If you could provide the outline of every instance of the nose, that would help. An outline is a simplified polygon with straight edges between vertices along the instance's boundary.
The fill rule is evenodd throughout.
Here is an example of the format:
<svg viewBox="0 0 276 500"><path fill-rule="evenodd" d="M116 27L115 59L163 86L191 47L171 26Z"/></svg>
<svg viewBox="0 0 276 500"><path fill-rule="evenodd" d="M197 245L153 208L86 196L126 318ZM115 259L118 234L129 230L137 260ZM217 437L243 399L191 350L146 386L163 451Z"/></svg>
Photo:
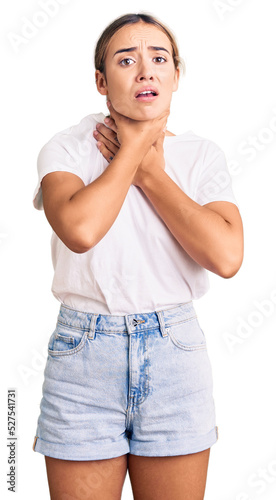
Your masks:
<svg viewBox="0 0 276 500"><path fill-rule="evenodd" d="M138 82L146 81L150 81L154 80L154 69L149 61L142 60L138 68L138 73L136 78Z"/></svg>

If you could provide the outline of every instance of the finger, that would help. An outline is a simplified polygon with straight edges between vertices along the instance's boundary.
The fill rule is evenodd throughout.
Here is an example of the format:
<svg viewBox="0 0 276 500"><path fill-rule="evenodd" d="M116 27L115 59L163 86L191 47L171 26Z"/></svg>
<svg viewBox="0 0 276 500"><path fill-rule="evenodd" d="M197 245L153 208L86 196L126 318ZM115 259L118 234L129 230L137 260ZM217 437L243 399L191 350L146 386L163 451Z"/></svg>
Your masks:
<svg viewBox="0 0 276 500"><path fill-rule="evenodd" d="M117 127L115 121L110 117L112 116L109 116L105 118L104 121L107 126L116 133L117 133Z"/></svg>
<svg viewBox="0 0 276 500"><path fill-rule="evenodd" d="M117 136L118 130L115 122L113 118L112 119L110 115L104 119L104 121L108 128L110 128L115 133L114 138L115 139L112 139L115 144L116 141L116 144L120 144L120 143Z"/></svg>
<svg viewBox="0 0 276 500"><path fill-rule="evenodd" d="M114 109L112 105L111 101L107 101L107 103L106 103L110 113L110 117L116 122L115 118L116 118L117 113Z"/></svg>
<svg viewBox="0 0 276 500"><path fill-rule="evenodd" d="M97 147L103 156L108 162L109 164L112 161L115 155L102 143L100 141L98 142L97 143Z"/></svg>
<svg viewBox="0 0 276 500"><path fill-rule="evenodd" d="M114 120L115 124L121 119L126 119L126 117L125 117L116 111L113 106L111 102L112 101L107 101L107 106L109 110L111 118Z"/></svg>
<svg viewBox="0 0 276 500"><path fill-rule="evenodd" d="M116 145L110 141L109 141L97 131L94 131L93 134L94 137L98 144L98 142L99 142L104 145L105 148L110 151L111 154L115 155L119 148L119 147L120 146Z"/></svg>
<svg viewBox="0 0 276 500"><path fill-rule="evenodd" d="M97 123L96 128L97 131L99 132L105 137L112 142L116 143L115 139L117 134L117 131L114 131L106 125L101 123Z"/></svg>
<svg viewBox="0 0 276 500"><path fill-rule="evenodd" d="M162 132L154 144L153 144L157 151L158 152L163 152L163 147L164 143L165 133L163 130Z"/></svg>
<svg viewBox="0 0 276 500"><path fill-rule="evenodd" d="M119 145L118 146L118 141L116 141L116 134L112 131L108 130L105 126L98 127L97 125L97 131L96 129L93 133L94 138L98 141L103 142L107 148L115 154L117 152Z"/></svg>

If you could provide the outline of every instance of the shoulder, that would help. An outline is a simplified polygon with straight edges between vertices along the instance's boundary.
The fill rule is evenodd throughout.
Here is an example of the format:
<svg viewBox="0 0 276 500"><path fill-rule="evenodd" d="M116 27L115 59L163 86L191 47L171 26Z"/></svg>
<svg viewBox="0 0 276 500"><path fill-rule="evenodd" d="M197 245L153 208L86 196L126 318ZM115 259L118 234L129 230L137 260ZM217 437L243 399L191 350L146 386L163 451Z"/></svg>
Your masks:
<svg viewBox="0 0 276 500"><path fill-rule="evenodd" d="M62 130L51 137L49 141L43 146L39 152L37 160L38 182L33 198L35 208L42 209L42 198L41 181L46 174L54 172L67 172L72 173L80 177L85 184L91 182L91 176L97 177L101 164L100 155L96 146L96 142L93 136L93 130L98 122L103 122L105 116L101 113L97 114L92 114L85 117L77 124Z"/></svg>
<svg viewBox="0 0 276 500"><path fill-rule="evenodd" d="M210 139L199 135L195 133L191 130L189 130L184 133L170 136L166 136L165 141L166 148L170 152L174 150L178 152L184 151L189 152L193 152L204 162L209 158L217 155L224 154L222 149L217 143Z"/></svg>
<svg viewBox="0 0 276 500"><path fill-rule="evenodd" d="M105 116L102 112L97 114L90 114L81 119L79 123L75 124L56 133L44 144L39 153L39 156L47 154L51 155L51 153L62 155L76 159L80 155L82 155L83 151L94 144L94 141L92 133L98 122L103 123Z"/></svg>

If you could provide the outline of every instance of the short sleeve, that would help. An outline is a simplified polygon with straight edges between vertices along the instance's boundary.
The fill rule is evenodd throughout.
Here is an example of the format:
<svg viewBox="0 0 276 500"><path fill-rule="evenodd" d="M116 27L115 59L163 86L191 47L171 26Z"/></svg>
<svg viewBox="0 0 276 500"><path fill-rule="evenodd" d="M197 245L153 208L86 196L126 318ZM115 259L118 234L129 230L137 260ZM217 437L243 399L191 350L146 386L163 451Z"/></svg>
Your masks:
<svg viewBox="0 0 276 500"><path fill-rule="evenodd" d="M214 143L210 143L211 147L203 160L197 186L195 201L201 205L204 205L213 201L228 201L238 205L237 201L234 195L232 187L232 179L227 166L225 155L219 147L214 147Z"/></svg>
<svg viewBox="0 0 276 500"><path fill-rule="evenodd" d="M41 182L44 176L49 173L57 171L65 171L76 175L82 178L81 170L78 164L78 159L76 153L76 148L73 147L72 142L72 138L70 138L65 134L61 134L54 137L47 143L43 146L39 153L37 160L38 182L33 197L33 204L36 209L41 210L43 209L43 204Z"/></svg>

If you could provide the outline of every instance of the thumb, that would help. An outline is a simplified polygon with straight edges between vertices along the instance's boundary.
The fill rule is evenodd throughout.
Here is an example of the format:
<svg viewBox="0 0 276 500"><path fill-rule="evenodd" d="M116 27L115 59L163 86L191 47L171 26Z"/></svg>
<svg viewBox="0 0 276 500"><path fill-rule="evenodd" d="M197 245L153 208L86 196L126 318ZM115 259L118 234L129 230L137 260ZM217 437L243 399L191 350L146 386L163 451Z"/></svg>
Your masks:
<svg viewBox="0 0 276 500"><path fill-rule="evenodd" d="M155 145L156 150L159 152L163 151L163 146L165 135L166 129L167 128L163 129L156 141L154 145Z"/></svg>

